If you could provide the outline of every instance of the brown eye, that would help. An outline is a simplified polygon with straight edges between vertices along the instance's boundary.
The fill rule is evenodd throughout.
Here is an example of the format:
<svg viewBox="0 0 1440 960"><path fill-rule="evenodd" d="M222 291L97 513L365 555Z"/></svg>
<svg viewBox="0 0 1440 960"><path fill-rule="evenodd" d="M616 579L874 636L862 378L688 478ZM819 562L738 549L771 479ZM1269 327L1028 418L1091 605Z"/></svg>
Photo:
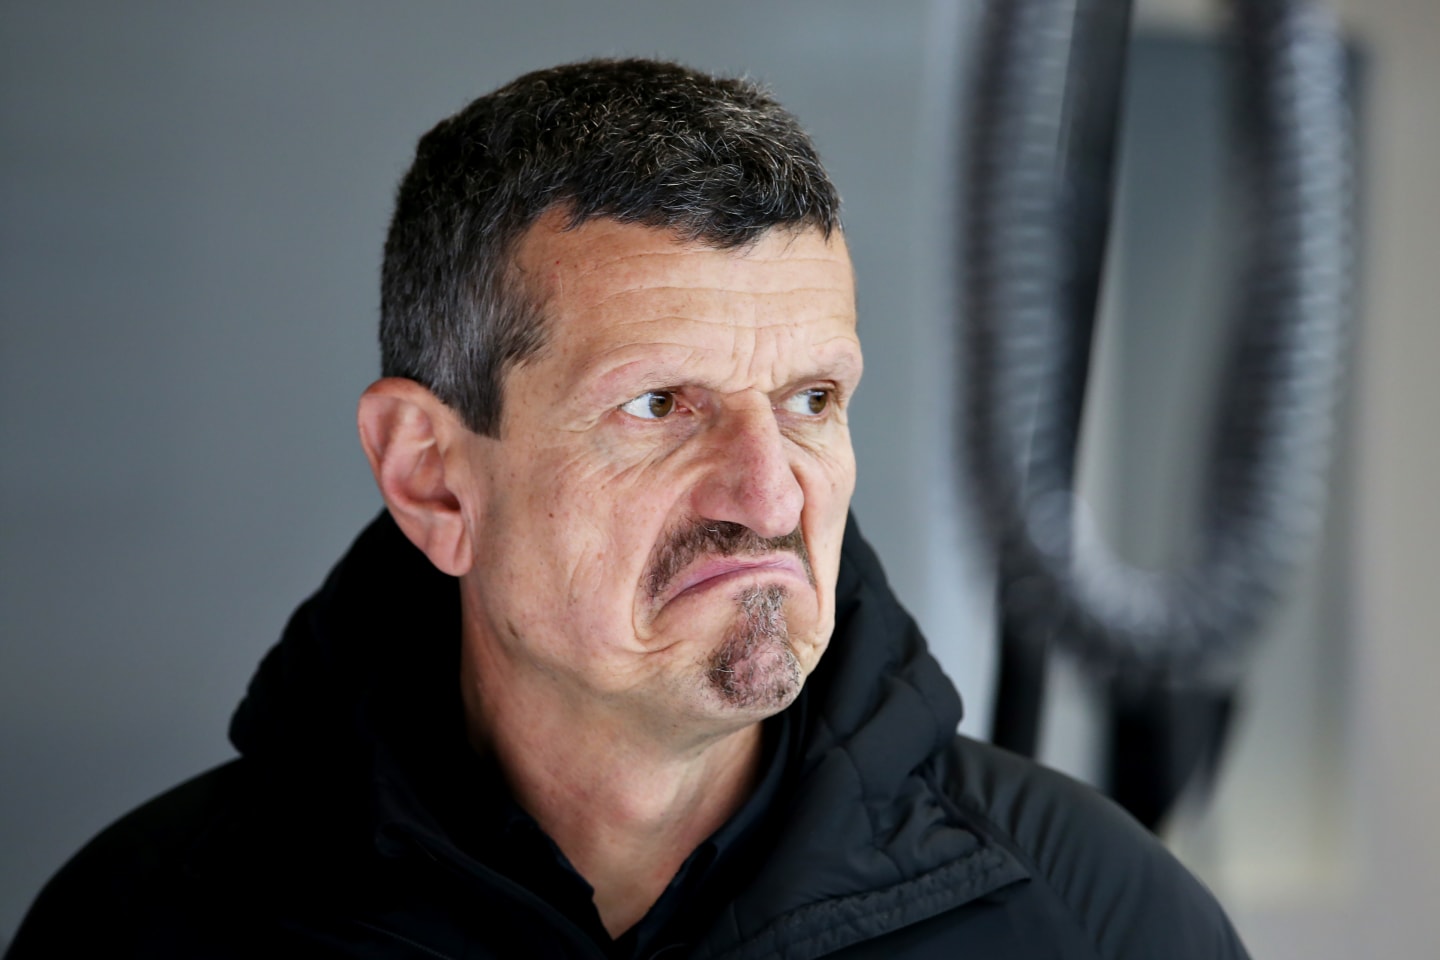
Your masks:
<svg viewBox="0 0 1440 960"><path fill-rule="evenodd" d="M801 391L788 399L783 406L790 412L811 417L819 416L828 408L833 393L827 389L814 388Z"/></svg>
<svg viewBox="0 0 1440 960"><path fill-rule="evenodd" d="M672 413L676 406L675 393L668 391L649 391L629 401L621 406L621 410L640 419L661 419Z"/></svg>

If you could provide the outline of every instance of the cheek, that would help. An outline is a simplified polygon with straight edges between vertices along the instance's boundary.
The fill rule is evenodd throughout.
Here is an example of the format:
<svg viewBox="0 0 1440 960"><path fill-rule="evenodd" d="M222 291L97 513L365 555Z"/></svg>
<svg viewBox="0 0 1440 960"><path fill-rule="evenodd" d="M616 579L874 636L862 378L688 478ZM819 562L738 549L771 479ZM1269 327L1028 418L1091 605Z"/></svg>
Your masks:
<svg viewBox="0 0 1440 960"><path fill-rule="evenodd" d="M801 479L806 489L805 533L820 602L819 617L813 651L808 666L812 668L828 642L833 627L836 583L848 511L855 484L855 462L848 440L814 459L806 476ZM806 659L805 653L800 653L802 665Z"/></svg>
<svg viewBox="0 0 1440 960"><path fill-rule="evenodd" d="M841 497L847 506L854 489L856 478L856 460L847 428L840 441L831 451L827 461L828 468L837 496Z"/></svg>
<svg viewBox="0 0 1440 960"><path fill-rule="evenodd" d="M653 545L664 525L668 510L661 494L666 485L657 482L653 472L642 465L618 466L587 451L549 458L528 472L528 482L522 481L525 514L530 520L530 529L516 531L546 555L547 572L574 614L583 608L622 606L628 611Z"/></svg>
<svg viewBox="0 0 1440 960"><path fill-rule="evenodd" d="M824 624L820 633L811 642L801 642L793 645L795 655L805 676L809 676L818 664L828 646L829 639L833 628L833 624Z"/></svg>
<svg viewBox="0 0 1440 960"><path fill-rule="evenodd" d="M814 529L808 531L821 544L831 545L837 551L856 480L855 460L847 439L846 443L815 456L800 470L800 478L806 497L806 513Z"/></svg>

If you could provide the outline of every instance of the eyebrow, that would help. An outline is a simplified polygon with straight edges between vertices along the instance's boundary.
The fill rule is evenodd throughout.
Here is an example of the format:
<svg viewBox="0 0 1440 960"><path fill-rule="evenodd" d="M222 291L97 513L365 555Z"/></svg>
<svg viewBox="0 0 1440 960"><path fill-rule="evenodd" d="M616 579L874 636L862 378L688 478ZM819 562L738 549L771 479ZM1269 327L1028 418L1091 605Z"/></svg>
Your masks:
<svg viewBox="0 0 1440 960"><path fill-rule="evenodd" d="M626 400L649 390L688 386L717 390L720 385L699 376L685 358L693 349L683 344L659 344L651 342L621 345L613 352L627 352L631 347L645 350L647 355L608 364L601 360L581 370L574 381L577 397L593 403L608 403L615 399ZM835 338L844 345L828 349L823 345L805 359L814 361L773 389L778 391L811 381L834 380L851 389L860 376L862 365L858 346L847 338Z"/></svg>

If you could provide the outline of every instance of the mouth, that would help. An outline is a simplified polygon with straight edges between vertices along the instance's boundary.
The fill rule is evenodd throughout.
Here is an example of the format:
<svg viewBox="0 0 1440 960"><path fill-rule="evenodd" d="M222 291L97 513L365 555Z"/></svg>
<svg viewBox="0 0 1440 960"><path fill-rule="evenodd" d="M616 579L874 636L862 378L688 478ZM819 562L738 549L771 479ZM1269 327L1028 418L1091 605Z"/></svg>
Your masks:
<svg viewBox="0 0 1440 960"><path fill-rule="evenodd" d="M682 598L726 586L738 580L760 576L769 579L793 579L805 585L811 582L800 559L791 553L756 557L711 557L695 564L674 580L659 600L661 606Z"/></svg>

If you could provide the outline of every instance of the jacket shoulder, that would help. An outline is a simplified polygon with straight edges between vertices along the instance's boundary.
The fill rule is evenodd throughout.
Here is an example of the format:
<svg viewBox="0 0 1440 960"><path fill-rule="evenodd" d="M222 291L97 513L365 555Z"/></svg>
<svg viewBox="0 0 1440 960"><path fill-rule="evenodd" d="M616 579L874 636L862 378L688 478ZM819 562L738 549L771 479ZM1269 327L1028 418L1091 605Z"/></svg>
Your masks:
<svg viewBox="0 0 1440 960"><path fill-rule="evenodd" d="M197 843L225 823L228 812L244 804L248 777L243 762L237 760L208 771L149 801L105 829L73 856L40 892L23 921L6 956L10 960L38 957L92 955L126 956L141 950L137 939L157 912L180 914L185 908L187 857Z"/></svg>
<svg viewBox="0 0 1440 960"><path fill-rule="evenodd" d="M989 744L960 736L955 738L941 768L944 792L974 822L1008 848L1032 871L1032 881L1019 895L1044 902L1048 913L1072 925L1072 933L1090 944L1097 958L1246 958L1247 953L1215 897L1150 833L1114 802L1067 776Z"/></svg>

